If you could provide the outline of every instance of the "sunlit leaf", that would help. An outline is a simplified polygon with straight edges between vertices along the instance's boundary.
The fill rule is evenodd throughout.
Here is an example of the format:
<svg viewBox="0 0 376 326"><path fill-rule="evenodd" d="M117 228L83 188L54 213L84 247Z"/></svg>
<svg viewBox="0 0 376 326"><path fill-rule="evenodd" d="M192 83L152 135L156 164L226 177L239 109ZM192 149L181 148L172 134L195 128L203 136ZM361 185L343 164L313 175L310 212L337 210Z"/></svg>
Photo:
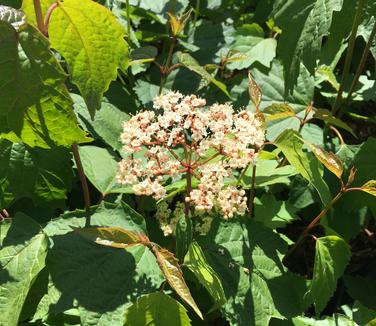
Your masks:
<svg viewBox="0 0 376 326"><path fill-rule="evenodd" d="M142 238L141 240L140 235L120 227L92 227L88 228L78 228L74 230L85 238L98 244L110 247L119 248L126 248L135 245L141 244Z"/></svg>
<svg viewBox="0 0 376 326"><path fill-rule="evenodd" d="M60 52L67 62L69 70L73 83L77 85L84 98L92 117L95 115L95 111L99 109L103 93L109 88L110 82L116 79L118 68L125 70L128 59L128 47L124 39L125 32L120 24L109 10L94 1L88 0L66 0L63 2L59 2L57 7L52 14L49 27L49 37L53 48Z"/></svg>
<svg viewBox="0 0 376 326"><path fill-rule="evenodd" d="M226 302L226 298L224 292L221 282L217 274L213 269L208 263L204 254L201 248L197 242L193 242L189 248L188 252L184 259L184 265L190 270L191 270L198 280L205 288L211 296L215 304L211 310L215 310L217 308L221 306Z"/></svg>
<svg viewBox="0 0 376 326"><path fill-rule="evenodd" d="M324 121L334 126L335 126L339 127L349 132L355 137L356 137L353 130L344 122L336 117L332 116L331 112L325 109L315 109L315 112L313 118L319 119Z"/></svg>
<svg viewBox="0 0 376 326"><path fill-rule="evenodd" d="M361 190L370 194L374 196L376 196L376 180L371 180L366 183L360 188Z"/></svg>
<svg viewBox="0 0 376 326"><path fill-rule="evenodd" d="M194 300L186 283L183 277L182 271L176 258L172 253L165 249L161 248L154 248L153 251L157 258L157 261L171 288L175 290L178 295L189 305L190 305L200 318L203 319L202 314Z"/></svg>
<svg viewBox="0 0 376 326"><path fill-rule="evenodd" d="M328 236L316 239L316 249L313 276L310 288L310 292L314 302L317 315L319 315L323 310L336 289L338 278L342 276L348 263L349 263L351 254L348 244L342 239L336 236Z"/></svg>
<svg viewBox="0 0 376 326"><path fill-rule="evenodd" d="M25 23L25 17L23 12L19 10L15 9L11 7L0 5L0 21L8 22L9 23L16 29L18 29L21 25Z"/></svg>
<svg viewBox="0 0 376 326"><path fill-rule="evenodd" d="M138 298L136 302L126 310L124 326L168 326L166 325L175 326L173 325L186 326L191 325L187 312L184 306L177 301L162 292L157 292L145 295Z"/></svg>
<svg viewBox="0 0 376 326"><path fill-rule="evenodd" d="M341 179L343 172L343 164L339 157L335 154L330 152L327 152L321 148L313 144L306 141L305 140L306 145L310 148L319 161L330 171L334 174L340 179Z"/></svg>
<svg viewBox="0 0 376 326"><path fill-rule="evenodd" d="M262 92L251 73L249 73L248 76L249 83L248 85L248 89L249 95L257 111L259 110L259 107L261 102L262 96Z"/></svg>
<svg viewBox="0 0 376 326"><path fill-rule="evenodd" d="M266 115L265 119L267 120L265 121L271 121L285 118L295 116L295 112L291 106L287 104L272 104L264 109L262 112Z"/></svg>

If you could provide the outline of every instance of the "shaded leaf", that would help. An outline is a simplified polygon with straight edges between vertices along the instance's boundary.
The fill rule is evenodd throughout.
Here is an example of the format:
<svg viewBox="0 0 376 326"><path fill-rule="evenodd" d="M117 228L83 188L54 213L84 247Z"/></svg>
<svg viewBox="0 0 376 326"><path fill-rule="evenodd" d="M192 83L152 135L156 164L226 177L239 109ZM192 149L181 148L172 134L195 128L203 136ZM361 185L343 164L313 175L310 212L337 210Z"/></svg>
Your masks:
<svg viewBox="0 0 376 326"><path fill-rule="evenodd" d="M55 148L48 150L45 149L29 148L21 143L11 143L5 140L0 140L0 207L6 207L13 201L20 198L25 197L31 198L36 205L51 207L64 207L67 192L71 189L73 175L71 157L70 152L64 148Z"/></svg>
<svg viewBox="0 0 376 326"><path fill-rule="evenodd" d="M105 246L116 248L125 248L129 247L133 245L140 245L142 240L139 235L135 233L119 227L92 227L90 228L79 228L75 229L75 233L76 232L85 238L98 244Z"/></svg>
<svg viewBox="0 0 376 326"><path fill-rule="evenodd" d="M196 73L202 77L206 82L210 82L212 83L228 96L230 97L225 84L217 80L210 74L206 71L204 67L200 66L198 62L190 55L187 53L177 52L177 55L180 63L190 70Z"/></svg>
<svg viewBox="0 0 376 326"><path fill-rule="evenodd" d="M312 296L315 306L316 314L320 315L329 300L332 296L337 286L337 281L343 274L348 263L349 263L351 254L348 244L342 239L336 236L327 236L316 239L316 249L313 276L310 288L310 292Z"/></svg>
<svg viewBox="0 0 376 326"><path fill-rule="evenodd" d="M333 71L330 66L324 65L320 65L316 70L316 76L318 76L320 77L322 81L328 81L333 87L337 92L339 89L339 84Z"/></svg>
<svg viewBox="0 0 376 326"><path fill-rule="evenodd" d="M118 68L125 70L128 59L128 47L124 39L125 33L122 27L117 20L108 9L93 1L89 0L83 0L78 2L74 0L66 0L63 2L58 2L58 7L52 12L49 28L49 35L52 47L61 53L62 56L66 59L73 83L77 85L84 98L90 113L93 118L95 114L95 111L99 109L103 94L109 87L110 82L116 79Z"/></svg>
<svg viewBox="0 0 376 326"><path fill-rule="evenodd" d="M50 249L46 265L50 274L50 284L48 288L48 292L42 300L44 308L40 307L39 316L54 315L64 312L74 307L78 309L82 326L104 325L119 326L123 325L125 309L134 303L139 296L157 291L164 279L154 256L146 246L136 246L123 250L98 245L84 239L73 230L77 228L100 226L107 227L120 227L135 233L146 233L145 221L140 215L124 203L117 205L103 203L99 206L91 207L88 211L80 210L66 213L48 223L44 230L53 243L53 247Z"/></svg>
<svg viewBox="0 0 376 326"><path fill-rule="evenodd" d="M330 124L341 128L349 132L355 137L357 137L356 136L353 131L346 123L339 119L333 116L332 116L331 112L325 109L315 109L315 112L313 118L319 119L324 121Z"/></svg>
<svg viewBox="0 0 376 326"><path fill-rule="evenodd" d="M44 268L47 251L48 243L46 235L42 233L39 225L26 215L20 213L15 216L3 243L4 247L0 251L0 282L1 286L0 297L0 325L17 326L22 308L30 288L39 272Z"/></svg>
<svg viewBox="0 0 376 326"><path fill-rule="evenodd" d="M321 148L313 144L306 141L305 142L305 143L312 151L318 160L330 171L337 176L337 178L341 179L343 172L343 164L339 157L335 154L330 152L327 152Z"/></svg>
<svg viewBox="0 0 376 326"><path fill-rule="evenodd" d="M141 296L135 303L126 310L124 326L156 326L175 325L184 326L191 325L186 309L180 303L169 296L161 292L156 292L150 294Z"/></svg>
<svg viewBox="0 0 376 326"><path fill-rule="evenodd" d="M157 258L157 261L166 279L171 287L187 304L191 306L198 316L203 320L203 317L192 296L187 285L186 284L180 267L178 261L172 253L165 249L161 248L153 248L153 252Z"/></svg>
<svg viewBox="0 0 376 326"><path fill-rule="evenodd" d="M305 280L287 271L281 263L282 254L287 250L287 244L279 235L257 222L248 223L243 219L233 219L226 221L218 217L213 220L211 231L200 239L200 244L210 265L218 274L223 286L227 301L220 311L232 326L267 326L272 318L282 319L294 317L304 310L308 303L303 299L306 288Z"/></svg>
<svg viewBox="0 0 376 326"><path fill-rule="evenodd" d="M365 306L370 309L376 310L376 303L374 299L374 295L376 290L376 281L372 274L368 277L358 276L354 276L348 275L344 276L345 285L348 291L352 298L358 300Z"/></svg>
<svg viewBox="0 0 376 326"><path fill-rule="evenodd" d="M0 137L8 139L14 142L22 141L29 146L36 146L47 148L54 146L69 146L75 143L86 142L91 140L85 137L85 133L77 126L77 122L72 109L72 102L64 84L65 74L50 50L47 39L31 26L23 25L17 33L10 24L0 21L0 63L0 95L2 99L0 103Z"/></svg>
<svg viewBox="0 0 376 326"><path fill-rule="evenodd" d="M187 254L184 259L184 264L196 277L201 284L208 292L214 301L214 305L211 310L212 311L222 306L226 302L226 298L224 292L221 282L217 274L210 265L209 265L201 248L197 242L193 242L190 246Z"/></svg>
<svg viewBox="0 0 376 326"><path fill-rule="evenodd" d="M288 129L283 132L274 143L283 153L291 165L295 167L296 171L298 172L315 187L318 192L323 203L326 204L330 201L330 193L327 185L322 178L321 172L318 167L316 163L311 159L307 155L303 150L303 142L301 139L299 134L295 131Z"/></svg>
<svg viewBox="0 0 376 326"><path fill-rule="evenodd" d="M300 67L302 61L312 74L319 56L323 37L328 34L331 25L333 12L341 10L343 0L293 0L287 2L283 0L277 0L274 5L273 16L277 24L283 31L278 44L278 50L281 56L284 66L286 87L287 91L291 91L299 75Z"/></svg>

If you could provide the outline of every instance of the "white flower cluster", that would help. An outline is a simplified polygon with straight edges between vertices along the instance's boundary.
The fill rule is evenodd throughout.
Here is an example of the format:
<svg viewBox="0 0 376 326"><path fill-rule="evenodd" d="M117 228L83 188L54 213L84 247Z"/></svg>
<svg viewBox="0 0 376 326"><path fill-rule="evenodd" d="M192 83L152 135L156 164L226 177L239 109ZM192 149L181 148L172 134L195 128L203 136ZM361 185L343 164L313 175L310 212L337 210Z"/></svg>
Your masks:
<svg viewBox="0 0 376 326"><path fill-rule="evenodd" d="M171 91L166 94L156 97L154 101L154 111L144 111L137 114L123 124L123 132L121 136L124 151L129 153L129 157L120 162L117 182L127 185L132 185L134 192L138 195L145 195L152 196L156 199L162 198L166 193L163 183L165 177L175 178L180 174L189 173L199 180L199 187L191 191L186 200L199 211L210 210L214 207L219 207L226 217L231 217L236 213L242 215L246 210L245 192L234 187L225 187L225 178L231 178L234 169L244 169L250 164L254 164L257 157L255 149L262 146L265 137L263 123L255 114L244 110L236 114L230 104L215 104L205 108L206 101L193 95L185 96L178 92ZM142 163L141 159L134 157L143 152L147 163Z"/></svg>
<svg viewBox="0 0 376 326"><path fill-rule="evenodd" d="M168 203L164 202L162 202L157 206L156 217L159 222L161 229L162 230L164 235L167 236L174 234L176 229L176 226L180 218L184 216L184 204L180 202L177 203L173 212L172 211L169 207Z"/></svg>

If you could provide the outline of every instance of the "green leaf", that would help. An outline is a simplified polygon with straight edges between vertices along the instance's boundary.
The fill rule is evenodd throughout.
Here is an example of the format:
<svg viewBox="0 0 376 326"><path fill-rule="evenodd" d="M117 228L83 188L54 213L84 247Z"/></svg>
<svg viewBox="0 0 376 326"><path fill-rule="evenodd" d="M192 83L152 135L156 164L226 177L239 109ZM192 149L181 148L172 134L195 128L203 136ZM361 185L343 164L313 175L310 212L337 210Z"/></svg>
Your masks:
<svg viewBox="0 0 376 326"><path fill-rule="evenodd" d="M29 148L21 143L11 143L4 140L0 140L0 206L5 207L9 205L12 201L24 197L28 197L32 199L36 205L52 207L65 207L66 192L70 190L73 176L71 158L69 151L63 148L54 148L49 150L33 148Z"/></svg>
<svg viewBox="0 0 376 326"><path fill-rule="evenodd" d="M291 165L293 165L297 172L298 172L309 182L315 187L319 194L322 201L325 206L330 200L330 193L327 185L322 178L322 174L319 169L315 160L310 159L304 151L303 153L303 145L304 143L301 139L299 134L295 131L288 129L283 132L274 143L283 153Z"/></svg>
<svg viewBox="0 0 376 326"><path fill-rule="evenodd" d="M54 244L50 250L46 264L50 275L51 283L48 288L48 293L42 300L46 308L41 311L54 315L75 307L79 310L82 326L104 325L123 326L124 310L135 302L136 298L143 294L154 292L159 288L164 279L154 256L146 246L135 246L124 250L98 245L84 239L78 234L72 231L78 228L94 226L120 227L136 233L146 233L144 220L141 216L125 204L116 205L105 203L99 206L90 208L87 212L82 210L67 213L48 223L44 230Z"/></svg>
<svg viewBox="0 0 376 326"><path fill-rule="evenodd" d="M2 99L0 103L0 137L8 139L14 142L21 141L30 146L36 146L47 148L55 145L68 147L74 143L86 142L90 140L85 137L85 133L77 126L77 122L72 109L72 102L64 85L65 75L49 48L47 39L29 25L23 25L18 32L9 24L0 21L0 63L0 95Z"/></svg>
<svg viewBox="0 0 376 326"><path fill-rule="evenodd" d="M358 300L365 306L370 309L376 310L376 303L374 297L376 289L376 282L373 275L371 273L370 277L354 276L347 275L344 277L345 285L348 291L352 298Z"/></svg>
<svg viewBox="0 0 376 326"><path fill-rule="evenodd" d="M210 82L214 84L216 86L224 93L229 97L230 97L225 84L217 80L210 74L206 71L204 67L200 66L198 62L190 55L187 53L177 52L177 56L180 63L190 70L196 73L201 76L204 80L206 82Z"/></svg>
<svg viewBox="0 0 376 326"><path fill-rule="evenodd" d="M0 282L1 286L0 297L0 324L5 325L14 326L18 325L19 318L25 300L29 290L39 272L44 268L47 251L48 243L46 235L42 233L39 225L26 215L19 213L15 217L4 241L4 246L0 251Z"/></svg>
<svg viewBox="0 0 376 326"><path fill-rule="evenodd" d="M91 227L89 228L79 228L75 229L75 233L76 232L85 238L98 244L105 246L116 248L127 248L133 245L141 245L142 238L137 234L120 227Z"/></svg>
<svg viewBox="0 0 376 326"><path fill-rule="evenodd" d="M37 26L36 16L34 6L34 0L23 0L21 10L25 13L27 22L32 25ZM48 9L56 0L38 0L40 1L43 18L46 14Z"/></svg>
<svg viewBox="0 0 376 326"><path fill-rule="evenodd" d="M287 271L281 263L282 254L287 250L287 244L273 231L256 222L247 223L244 219L225 221L219 218L214 218L210 232L200 239L200 244L209 263L219 276L228 300L220 310L232 326L267 326L272 318L282 319L294 317L304 310L308 303L303 299L306 289L306 285L303 279Z"/></svg>
<svg viewBox="0 0 376 326"><path fill-rule="evenodd" d="M310 104L313 99L314 93L314 79L303 65L301 68L297 84L292 94L286 94L284 85L283 68L279 61L274 60L271 69L266 73L258 69L254 69L252 72L257 82L263 93L263 99L260 106L261 110L273 104L284 104L288 103L293 109L296 115L302 118L306 109ZM267 139L274 141L281 132L287 129L291 129L298 130L300 125L298 119L292 117L278 121L270 121L267 125Z"/></svg>
<svg viewBox="0 0 376 326"><path fill-rule="evenodd" d="M274 184L279 183L289 184L289 177L298 174L293 166L289 165L281 167L278 167L278 162L275 160L267 160L261 159L257 161L256 178L256 187L262 187ZM249 167L245 173L242 179L242 186L245 188L249 188L251 183L252 167Z"/></svg>
<svg viewBox="0 0 376 326"><path fill-rule="evenodd" d="M375 326L376 322L376 310L369 309L361 304L359 301L355 301L354 305L353 306L353 318L354 320L358 325Z"/></svg>
<svg viewBox="0 0 376 326"><path fill-rule="evenodd" d="M339 119L333 116L332 116L331 112L325 109L316 109L313 118L325 121L327 123L341 128L349 132L355 137L357 137L356 136L353 130L346 123Z"/></svg>
<svg viewBox="0 0 376 326"><path fill-rule="evenodd" d="M118 165L114 157L104 148L93 146L81 146L79 150L85 174L92 184L101 192L102 196L105 196L110 193L117 192L113 190L116 188L116 177L118 170Z"/></svg>
<svg viewBox="0 0 376 326"><path fill-rule="evenodd" d="M186 217L185 215L181 215L177 223L175 231L176 243L176 254L179 260L179 261L183 261L186 254L191 244L193 236L193 230L191 217ZM179 188L172 193L176 193L181 192ZM185 186L184 189L186 188Z"/></svg>
<svg viewBox="0 0 376 326"><path fill-rule="evenodd" d="M23 12L14 8L2 5L0 5L0 21L3 21L9 23L16 29L18 29L21 25L25 23L25 17Z"/></svg>
<svg viewBox="0 0 376 326"><path fill-rule="evenodd" d="M338 92L339 88L339 84L333 71L330 66L324 65L320 65L316 70L316 76L320 77L319 83L321 83L323 81L328 81L337 92Z"/></svg>
<svg viewBox="0 0 376 326"><path fill-rule="evenodd" d="M124 39L125 33L122 27L109 10L93 1L89 0L83 0L78 2L75 0L66 0L63 2L58 2L58 7L53 11L50 22L49 29L49 37L53 48L60 52L67 62L69 70L73 83L77 85L84 98L92 118L99 108L103 94L109 88L110 82L116 79L118 68L125 70L128 59L128 47Z"/></svg>
<svg viewBox="0 0 376 326"><path fill-rule="evenodd" d="M183 277L182 271L176 258L172 253L167 250L163 248L154 248L153 251L157 259L157 261L165 277L172 289L190 306L191 306L198 316L203 319L202 314L194 300L186 283Z"/></svg>
<svg viewBox="0 0 376 326"><path fill-rule="evenodd" d="M175 325L184 326L191 325L186 309L180 303L169 296L161 292L154 293L142 296L137 300L135 304L128 308L125 313L125 319L124 326L156 326Z"/></svg>
<svg viewBox="0 0 376 326"><path fill-rule="evenodd" d="M184 259L184 264L195 276L201 284L208 292L212 298L214 302L214 304L210 311L212 311L222 306L226 302L226 298L224 292L221 282L217 274L210 265L209 265L201 248L197 242L193 242L190 246L187 254Z"/></svg>
<svg viewBox="0 0 376 326"><path fill-rule="evenodd" d="M327 315L324 319L316 320L312 318L304 317L300 316L295 318L293 318L293 325L296 326L340 326L338 325L345 326L358 326L354 322L346 316L339 314L334 314L333 317L328 317Z"/></svg>
<svg viewBox="0 0 376 326"><path fill-rule="evenodd" d="M337 286L337 281L343 274L348 263L349 263L351 254L349 246L344 240L336 236L327 236L316 239L316 249L313 276L310 288L310 292L315 305L316 314L320 315L329 300L332 296Z"/></svg>
<svg viewBox="0 0 376 326"><path fill-rule="evenodd" d="M322 40L324 36L328 35L332 20L332 15L334 11L338 11L342 9L343 0L293 0L287 2L283 0L277 0L274 5L273 16L278 26L282 28L283 32L278 44L278 49L284 65L286 88L287 91L291 91L299 75L300 64L302 61L312 74L316 65L316 61L319 57L322 44Z"/></svg>
<svg viewBox="0 0 376 326"><path fill-rule="evenodd" d="M230 50L237 53L242 54L246 57L241 60L233 61L227 64L226 67L233 70L237 69L239 70L248 68L257 61L264 66L269 67L276 54L277 41L273 38L268 38L264 39L264 33L261 27L257 24L245 24L236 30L234 34L235 41L233 45L231 45Z"/></svg>
<svg viewBox="0 0 376 326"><path fill-rule="evenodd" d="M85 127L95 139L101 138L105 142L114 150L121 151L122 147L120 140L120 135L122 132L122 123L129 119L129 115L122 111L112 104L106 101L101 102L101 109L96 114L94 120L92 120L82 97L75 94L71 94L74 101L74 107L81 125Z"/></svg>
<svg viewBox="0 0 376 326"><path fill-rule="evenodd" d="M294 213L291 205L287 202L277 200L273 195L269 194L264 194L259 198L255 198L254 205L255 203L255 214L254 219L268 227L273 229L283 227L295 220L297 217Z"/></svg>

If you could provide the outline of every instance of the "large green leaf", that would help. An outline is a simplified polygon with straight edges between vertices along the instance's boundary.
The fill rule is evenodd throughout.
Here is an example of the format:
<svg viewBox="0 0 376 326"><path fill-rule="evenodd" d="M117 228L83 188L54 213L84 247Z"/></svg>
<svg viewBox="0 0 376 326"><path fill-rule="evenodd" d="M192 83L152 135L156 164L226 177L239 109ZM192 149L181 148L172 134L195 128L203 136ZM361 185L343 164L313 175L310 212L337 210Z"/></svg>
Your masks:
<svg viewBox="0 0 376 326"><path fill-rule="evenodd" d="M44 268L47 251L48 243L46 235L42 233L39 225L30 218L23 214L18 214L13 220L13 222L3 242L4 247L0 251L0 325L14 326L18 325L19 318L25 300L30 288L39 272Z"/></svg>
<svg viewBox="0 0 376 326"><path fill-rule="evenodd" d="M370 277L354 276L346 275L344 278L345 284L347 288L349 293L353 299L359 300L363 305L370 309L376 310L375 294L376 292L376 281L373 275Z"/></svg>
<svg viewBox="0 0 376 326"><path fill-rule="evenodd" d="M102 95L109 87L110 82L116 79L118 68L125 70L127 65L128 55L128 47L124 40L125 32L114 16L109 10L97 3L91 0L84 0L80 1L72 0L66 0L63 2L58 2L58 7L53 11L49 27L49 35L51 42L51 46L61 53L62 56L66 59L73 83L77 85L84 98L92 118L100 107Z"/></svg>
<svg viewBox="0 0 376 326"><path fill-rule="evenodd" d="M316 61L319 56L323 37L327 35L331 25L333 11L340 11L344 0L291 0L286 2L285 0L278 0L275 2L273 15L277 25L281 27L283 32L278 44L278 51L282 59L284 66L286 86L287 90L291 92L299 74L300 64L302 61L312 74L316 65Z"/></svg>
<svg viewBox="0 0 376 326"><path fill-rule="evenodd" d="M125 187L117 186L116 180L116 176L118 172L118 165L114 157L104 148L93 146L83 146L79 148L80 154L85 173L85 174L90 181L101 193L103 197L110 193L122 192L122 190L130 189Z"/></svg>
<svg viewBox="0 0 376 326"><path fill-rule="evenodd" d="M49 49L48 41L32 27L28 25L21 26L18 32L9 24L0 21L0 95L2 99L0 103L0 137L6 138L12 141L22 141L30 146L37 146L46 148L56 145L69 146L73 143L77 143L87 141L85 134L78 126L72 108L72 102L64 85L65 75L62 69Z"/></svg>
<svg viewBox="0 0 376 326"><path fill-rule="evenodd" d="M154 256L146 246L136 246L126 250L106 247L87 240L77 233L71 231L79 227L96 226L104 226L121 227L130 231L141 233L146 232L143 218L125 204L115 205L105 203L97 207L92 207L88 212L82 211L70 212L57 219L50 222L44 230L54 244L49 253L46 264L51 280L47 295L43 298L38 313L40 317L49 313L53 315L77 306L80 313L81 325L111 325L118 326L123 325L124 310L129 306L141 295L156 291L164 279Z"/></svg>
<svg viewBox="0 0 376 326"><path fill-rule="evenodd" d="M203 250L210 264L220 277L228 301L221 310L226 319L234 326L267 326L271 318L281 319L297 315L305 309L306 303L303 299L306 288L305 280L286 271L281 262L281 256L287 249L287 245L276 233L257 222L247 223L243 220L235 220L225 221L217 217L213 222L211 229L207 235L203 236L200 242Z"/></svg>
<svg viewBox="0 0 376 326"><path fill-rule="evenodd" d="M357 324L346 316L339 314L335 314L331 317L326 316L325 318L318 320L312 319L314 318L304 317L297 317L292 320L294 326L348 326L357 326Z"/></svg>
<svg viewBox="0 0 376 326"><path fill-rule="evenodd" d="M350 248L344 240L336 236L327 236L316 239L316 249L314 266L313 277L310 288L310 292L315 305L316 314L319 315L323 310L336 289L338 278L342 276L349 261L351 255Z"/></svg>
<svg viewBox="0 0 376 326"><path fill-rule="evenodd" d="M235 41L230 49L238 54L242 54L246 58L237 60L226 65L227 68L232 69L245 69L250 67L253 63L258 62L267 67L269 67L276 54L277 41L273 38L268 38L264 39L264 32L260 26L256 24L252 24L250 25L244 25L236 30L234 35Z"/></svg>
<svg viewBox="0 0 376 326"><path fill-rule="evenodd" d="M121 151L123 146L120 140L120 135L122 132L122 123L130 118L127 113L123 112L109 102L105 101L101 102L101 109L96 114L94 120L91 119L85 103L84 102L83 98L75 94L71 94L74 101L75 110L81 125L83 125L95 139L100 138L115 150Z"/></svg>
<svg viewBox="0 0 376 326"><path fill-rule="evenodd" d="M322 171L320 171L317 160L310 157L303 150L303 145L304 143L299 134L295 131L288 129L283 132L278 138L275 142L275 144L283 153L291 165L293 165L297 172L298 172L309 182L315 187L318 192L323 203L326 204L330 201L330 192L328 187L322 177Z"/></svg>
<svg viewBox="0 0 376 326"><path fill-rule="evenodd" d="M197 242L193 242L190 246L187 254L184 259L184 265L195 275L198 280L205 288L211 296L214 302L213 310L222 306L226 302L226 298L224 292L221 282L218 276L211 266L207 262L204 254L201 248Z"/></svg>
<svg viewBox="0 0 376 326"><path fill-rule="evenodd" d="M21 143L11 143L5 140L0 140L0 206L5 207L14 200L23 197L28 197L32 199L36 205L54 207L58 206L65 207L66 192L70 190L73 176L71 158L69 151L64 148L55 148L48 150L45 149L29 148Z"/></svg>
<svg viewBox="0 0 376 326"><path fill-rule="evenodd" d="M124 326L159 326L172 325L186 326L191 324L185 308L180 303L169 296L161 292L154 293L142 296L130 307L126 310Z"/></svg>

